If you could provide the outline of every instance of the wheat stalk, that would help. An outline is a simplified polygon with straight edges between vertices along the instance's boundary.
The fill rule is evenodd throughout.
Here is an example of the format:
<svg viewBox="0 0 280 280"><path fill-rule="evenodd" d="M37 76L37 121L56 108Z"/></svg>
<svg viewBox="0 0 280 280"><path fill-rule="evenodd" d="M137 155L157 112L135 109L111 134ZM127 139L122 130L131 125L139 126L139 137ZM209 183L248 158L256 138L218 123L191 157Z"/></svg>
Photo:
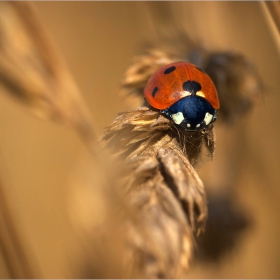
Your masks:
<svg viewBox="0 0 280 280"><path fill-rule="evenodd" d="M189 132L177 126L158 112L145 107L140 107L131 111L123 113L107 128L101 140L107 140L107 146L111 148L116 157L122 162L122 180L121 189L129 206L133 211L137 223L131 221L126 224L130 249L134 251L133 257L137 256L138 262L132 261L138 270L142 271L142 277L161 277L168 278L181 276L189 268L195 246L193 232L198 234L204 229L207 212L206 199L203 184L198 176L194 167L198 163L197 160L204 146L210 157L214 154L214 138L213 125L207 131Z"/></svg>

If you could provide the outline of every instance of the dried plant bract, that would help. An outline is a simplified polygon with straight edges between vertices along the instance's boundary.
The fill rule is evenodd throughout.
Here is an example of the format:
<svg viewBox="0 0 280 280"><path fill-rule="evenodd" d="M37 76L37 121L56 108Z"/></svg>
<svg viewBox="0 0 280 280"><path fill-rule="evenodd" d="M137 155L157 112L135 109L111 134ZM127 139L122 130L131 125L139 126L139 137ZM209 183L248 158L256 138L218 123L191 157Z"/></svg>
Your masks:
<svg viewBox="0 0 280 280"><path fill-rule="evenodd" d="M108 127L102 139L107 141L107 146L112 149L113 153L122 164L121 170L122 178L122 191L126 198L128 204L134 214L135 219L127 223L128 241L133 252L130 262L134 264L132 269L142 271L142 277L179 277L189 267L195 245L193 233L199 233L204 228L207 211L205 194L203 184L196 172L195 167L198 163L198 159L204 146L206 152L212 156L214 151L214 144L213 125L206 131L189 132L179 127L158 112L146 107L142 107L123 113Z"/></svg>

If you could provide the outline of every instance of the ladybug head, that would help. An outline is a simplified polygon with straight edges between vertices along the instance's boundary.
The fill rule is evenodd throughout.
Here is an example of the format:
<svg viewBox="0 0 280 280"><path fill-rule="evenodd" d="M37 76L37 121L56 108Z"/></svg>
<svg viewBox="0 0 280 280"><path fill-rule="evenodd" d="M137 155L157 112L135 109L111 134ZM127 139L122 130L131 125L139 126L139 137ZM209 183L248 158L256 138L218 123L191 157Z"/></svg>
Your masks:
<svg viewBox="0 0 280 280"><path fill-rule="evenodd" d="M202 97L194 95L192 95L181 99L175 103L170 107L160 111L169 118L173 120L176 124L188 130L196 130L205 129L208 125L216 120L216 111L210 104L207 100Z"/></svg>

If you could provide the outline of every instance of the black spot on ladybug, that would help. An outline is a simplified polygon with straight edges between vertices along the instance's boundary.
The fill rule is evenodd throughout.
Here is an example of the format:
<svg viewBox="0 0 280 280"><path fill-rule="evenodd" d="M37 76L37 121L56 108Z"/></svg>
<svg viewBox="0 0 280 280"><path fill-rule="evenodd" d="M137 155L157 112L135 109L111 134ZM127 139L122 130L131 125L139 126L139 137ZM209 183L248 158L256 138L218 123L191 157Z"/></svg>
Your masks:
<svg viewBox="0 0 280 280"><path fill-rule="evenodd" d="M168 68L164 71L164 74L168 74L174 71L176 68L175 66L172 66Z"/></svg>
<svg viewBox="0 0 280 280"><path fill-rule="evenodd" d="M197 93L196 92L201 90L202 88L200 84L194 81L188 81L183 83L183 88L184 90L192 93L193 94Z"/></svg>
<svg viewBox="0 0 280 280"><path fill-rule="evenodd" d="M155 97L156 93L157 93L158 89L159 88L155 87L152 92L152 96Z"/></svg>
<svg viewBox="0 0 280 280"><path fill-rule="evenodd" d="M197 70L198 70L203 73L204 73L206 72L201 69L197 67L196 66Z"/></svg>

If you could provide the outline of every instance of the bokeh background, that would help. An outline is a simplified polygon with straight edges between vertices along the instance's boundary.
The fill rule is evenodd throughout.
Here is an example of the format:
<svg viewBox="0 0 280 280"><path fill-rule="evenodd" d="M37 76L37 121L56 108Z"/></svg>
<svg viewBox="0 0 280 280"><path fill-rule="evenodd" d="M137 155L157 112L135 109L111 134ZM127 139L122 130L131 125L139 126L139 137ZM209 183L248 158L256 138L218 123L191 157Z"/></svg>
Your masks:
<svg viewBox="0 0 280 280"><path fill-rule="evenodd" d="M231 51L243 53L257 68L265 86L266 93L246 119L246 124L240 119L241 130L238 124L233 127L230 134L217 120L217 157L202 170L203 174L219 192L233 180L235 187L235 194L252 218L253 224L239 242L235 251L228 255L218 264L208 263L195 266L187 277L194 278L280 278L280 223L279 219L280 207L280 131L279 105L280 101L280 43L279 34L263 2L237 2L172 2L168 3L177 23L183 27L192 40L202 43L205 48L214 51ZM72 271L83 252L77 239L82 238L73 228L89 230L88 222L98 214L87 207L87 202L92 199L100 211L104 211L90 188L91 183L96 175L90 165L90 156L85 146L73 130L55 123L38 119L33 116L22 106L2 93L0 99L0 165L1 179L12 213L33 265L39 272L41 277L54 278L63 278L81 275ZM99 135L103 132L105 127L111 123L119 112L130 108L119 95L120 83L127 68L135 55L141 54L148 41L157 44L159 31L163 26L157 15L164 3L134 2L34 2L33 4L41 21L46 28L76 81L91 112ZM226 158L234 158L236 163L232 170L232 165L223 164ZM5 265L1 265L0 277L8 277ZM166 18L166 26L170 19Z"/></svg>

